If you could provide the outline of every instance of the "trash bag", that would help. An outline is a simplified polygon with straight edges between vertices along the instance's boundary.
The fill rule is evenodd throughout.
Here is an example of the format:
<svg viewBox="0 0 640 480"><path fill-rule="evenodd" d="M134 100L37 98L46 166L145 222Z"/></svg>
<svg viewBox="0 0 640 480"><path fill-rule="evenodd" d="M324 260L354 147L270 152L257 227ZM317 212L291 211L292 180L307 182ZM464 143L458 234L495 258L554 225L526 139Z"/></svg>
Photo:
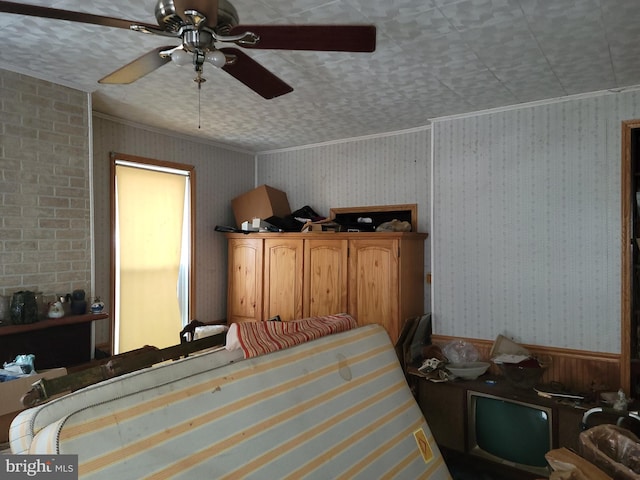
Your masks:
<svg viewBox="0 0 640 480"><path fill-rule="evenodd" d="M627 429L611 424L598 425L580 433L578 445L578 449L581 456L595 465L616 480L640 480L640 441L637 436Z"/></svg>

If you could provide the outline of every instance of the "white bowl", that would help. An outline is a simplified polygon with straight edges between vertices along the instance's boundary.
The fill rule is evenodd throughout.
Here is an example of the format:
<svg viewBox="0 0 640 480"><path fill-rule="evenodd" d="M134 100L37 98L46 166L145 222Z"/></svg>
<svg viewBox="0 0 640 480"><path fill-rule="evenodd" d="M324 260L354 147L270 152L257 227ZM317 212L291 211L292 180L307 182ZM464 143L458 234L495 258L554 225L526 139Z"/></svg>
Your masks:
<svg viewBox="0 0 640 480"><path fill-rule="evenodd" d="M485 373L491 364L487 362L468 362L466 363L453 363L446 366L447 370L448 370L456 377L468 380L472 380Z"/></svg>

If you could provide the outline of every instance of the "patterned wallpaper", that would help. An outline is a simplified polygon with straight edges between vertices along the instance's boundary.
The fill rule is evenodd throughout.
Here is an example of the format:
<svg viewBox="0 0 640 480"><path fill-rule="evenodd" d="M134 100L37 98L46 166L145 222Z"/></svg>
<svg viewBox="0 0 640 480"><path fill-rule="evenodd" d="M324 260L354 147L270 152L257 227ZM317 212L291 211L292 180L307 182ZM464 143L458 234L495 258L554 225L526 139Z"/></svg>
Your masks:
<svg viewBox="0 0 640 480"><path fill-rule="evenodd" d="M260 154L257 161L257 178L255 172L253 155L231 151L146 129L97 115L93 115L96 243L96 291L106 291L108 287L109 247L109 206L108 187L110 151L194 164L197 178L198 265L197 318L206 320L224 318L226 311L226 245L222 235L213 231L215 224L235 225L228 200L258 185L265 183L286 192L292 210L310 204L319 214L328 215L331 207L417 203L419 230L429 232L429 169L430 131L427 127L391 135ZM98 344L108 339L108 323L97 329L96 340ZM429 239L426 245L425 273L428 269ZM429 290L426 285L425 310L429 309Z"/></svg>
<svg viewBox="0 0 640 480"><path fill-rule="evenodd" d="M573 98L563 102L527 105L523 107L434 120L432 127L385 136L258 154L257 184L266 183L287 192L292 209L308 204L325 216L332 207L409 203L418 203L419 230L429 232L425 270L433 274L433 287L426 286L425 311L433 310L435 334L492 340L499 334L506 334L518 342L609 353L620 353L620 201L621 121L640 117L640 92L625 92ZM429 161L433 143L433 166Z"/></svg>
<svg viewBox="0 0 640 480"><path fill-rule="evenodd" d="M234 225L230 199L254 187L254 155L225 149L193 139L173 135L93 115L93 142L95 205L95 240L96 292L108 302L110 253L109 240L109 168L111 151L155 159L194 165L196 174L196 253L197 265L195 318L204 321L218 320L226 317L226 278L227 274L226 243L223 235L213 230L216 225ZM96 344L107 342L109 337L109 322L101 322L96 328ZM106 310L110 311L108 303Z"/></svg>
<svg viewBox="0 0 640 480"><path fill-rule="evenodd" d="M499 334L505 334L523 343L614 353L620 353L620 231L621 121L640 117L640 92L627 92L465 117L435 120L433 124L433 212L431 237L434 256L432 265L434 330L440 334L493 340Z"/></svg>
<svg viewBox="0 0 640 480"><path fill-rule="evenodd" d="M257 166L257 184L267 184L286 192L292 211L309 204L320 215L329 216L330 208L362 206L408 204L418 204L418 229L422 232L430 232L430 181L429 177L430 127L417 129L383 136L370 137L341 142L263 153L258 155ZM425 273L429 271L429 238L425 244ZM430 291L425 282L425 312L430 310Z"/></svg>
<svg viewBox="0 0 640 480"><path fill-rule="evenodd" d="M524 343L615 353L620 352L620 147L621 121L640 118L640 92L632 91L435 120L432 126L385 135L258 154L254 163L254 155L96 115L92 119L96 294L108 299L109 239L109 151L196 165L197 179L197 317L204 320L224 318L226 305L226 246L223 235L213 232L215 224L234 224L229 200L263 182L287 192L292 209L308 205L327 216L331 207L418 203L418 230L427 232L425 271L433 273L434 285L426 286L425 311L434 311L434 333L491 340L502 333ZM108 325L98 325L96 342L108 340Z"/></svg>

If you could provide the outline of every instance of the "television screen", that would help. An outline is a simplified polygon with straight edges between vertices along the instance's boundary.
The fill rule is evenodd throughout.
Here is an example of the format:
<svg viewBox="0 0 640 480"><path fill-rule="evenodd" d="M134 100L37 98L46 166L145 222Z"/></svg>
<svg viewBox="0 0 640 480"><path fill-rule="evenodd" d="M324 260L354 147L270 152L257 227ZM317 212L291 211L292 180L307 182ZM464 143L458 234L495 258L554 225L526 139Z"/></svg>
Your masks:
<svg viewBox="0 0 640 480"><path fill-rule="evenodd" d="M470 453L513 467L540 474L549 474L548 465L544 455L552 448L552 409L544 406L517 401L479 392L468 391L467 395Z"/></svg>

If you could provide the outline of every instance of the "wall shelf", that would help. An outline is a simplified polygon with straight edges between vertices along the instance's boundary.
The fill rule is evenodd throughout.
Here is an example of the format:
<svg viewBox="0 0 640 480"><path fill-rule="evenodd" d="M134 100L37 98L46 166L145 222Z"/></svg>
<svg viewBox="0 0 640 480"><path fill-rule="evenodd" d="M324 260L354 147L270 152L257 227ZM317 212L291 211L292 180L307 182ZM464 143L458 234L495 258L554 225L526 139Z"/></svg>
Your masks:
<svg viewBox="0 0 640 480"><path fill-rule="evenodd" d="M22 333L67 325L90 322L108 318L108 314L104 313L94 314L72 315L54 319L45 319L31 324L11 325L0 327L0 336L12 335L18 333Z"/></svg>
<svg viewBox="0 0 640 480"><path fill-rule="evenodd" d="M60 367L68 367L85 363L91 360L93 356L92 345L92 322L109 318L107 313L94 314L72 315L56 319L46 319L30 324L5 326L0 328L0 362L12 362L18 354L35 354L34 364L37 371L41 370Z"/></svg>

